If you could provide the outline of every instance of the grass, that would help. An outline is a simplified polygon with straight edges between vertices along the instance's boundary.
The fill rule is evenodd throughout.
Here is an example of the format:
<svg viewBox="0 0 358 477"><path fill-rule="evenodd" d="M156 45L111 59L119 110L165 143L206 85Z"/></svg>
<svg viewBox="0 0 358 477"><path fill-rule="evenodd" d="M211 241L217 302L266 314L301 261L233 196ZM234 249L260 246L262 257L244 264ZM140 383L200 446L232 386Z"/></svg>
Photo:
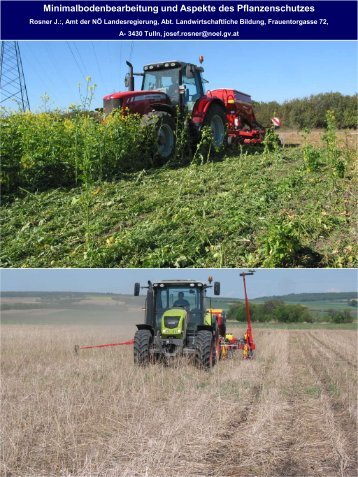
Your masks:
<svg viewBox="0 0 358 477"><path fill-rule="evenodd" d="M209 372L200 371L188 363L179 361L172 367L153 365L143 369L134 367L131 347L82 351L77 357L73 352L73 344L88 344L128 338L129 327L31 326L3 326L1 336L2 411L1 416L3 439L1 469L2 475L21 475L43 477L51 475L102 476L108 475L162 477L212 475L247 477L256 475L285 477L289 475L353 476L357 473L356 445L356 395L357 377L354 366L357 353L357 332L318 330L314 332L261 329L255 334L257 347L255 360L243 362L238 355L221 363Z"/></svg>
<svg viewBox="0 0 358 477"><path fill-rule="evenodd" d="M339 177L329 162L314 171L307 170L301 148L286 148L281 151L267 155L260 152L226 156L221 162L212 162L173 169L166 167L127 175L117 182L101 182L71 189L28 193L2 206L2 240L1 260L3 267L238 267L242 266L259 267L301 266L312 267L354 267L357 263L354 216L354 156L347 154L344 177Z"/></svg>

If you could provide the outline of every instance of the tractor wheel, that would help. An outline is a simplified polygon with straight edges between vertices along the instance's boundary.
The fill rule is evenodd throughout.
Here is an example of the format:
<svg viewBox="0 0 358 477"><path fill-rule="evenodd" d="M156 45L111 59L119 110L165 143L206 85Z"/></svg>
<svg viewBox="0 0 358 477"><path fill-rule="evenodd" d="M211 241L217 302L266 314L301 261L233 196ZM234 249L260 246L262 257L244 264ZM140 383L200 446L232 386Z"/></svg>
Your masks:
<svg viewBox="0 0 358 477"><path fill-rule="evenodd" d="M226 135L226 130L227 118L224 109L217 104L213 104L209 109L204 120L203 126L209 126L212 132L213 138L213 143L215 147L221 147L225 143Z"/></svg>
<svg viewBox="0 0 358 477"><path fill-rule="evenodd" d="M176 142L175 133L176 127L175 122L173 118L169 113L161 111L154 111L145 116L144 119L145 124L148 125L155 124L157 142L156 146L155 155L160 159L165 161L169 159L174 154Z"/></svg>
<svg viewBox="0 0 358 477"><path fill-rule="evenodd" d="M150 360L150 353L149 351L152 339L152 335L150 331L145 329L136 331L134 338L134 363L141 366L145 366L149 364Z"/></svg>
<svg viewBox="0 0 358 477"><path fill-rule="evenodd" d="M213 340L213 336L211 332L206 330L201 330L197 332L196 341L196 362L199 368L210 369L215 365L216 361L216 355L215 345Z"/></svg>

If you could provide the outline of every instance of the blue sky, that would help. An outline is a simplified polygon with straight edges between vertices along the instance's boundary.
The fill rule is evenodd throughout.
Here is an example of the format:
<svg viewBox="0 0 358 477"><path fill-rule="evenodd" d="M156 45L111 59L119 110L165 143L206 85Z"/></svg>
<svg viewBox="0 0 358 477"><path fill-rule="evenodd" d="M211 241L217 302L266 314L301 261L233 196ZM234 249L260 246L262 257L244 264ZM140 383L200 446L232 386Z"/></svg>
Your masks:
<svg viewBox="0 0 358 477"><path fill-rule="evenodd" d="M41 97L47 92L56 107L65 108L72 103L79 103L78 83L84 85L86 76L90 76L97 86L92 107L101 107L104 94L124 89L123 79L127 69L124 61L129 60L133 62L136 71L141 71L144 64L174 59L198 63L198 55L204 55L205 78L209 80L208 88L231 87L250 94L257 101L277 100L279 102L322 92L338 91L344 94L354 94L357 90L357 43L352 41L221 41L149 41L83 41L77 42L55 41L28 41L19 42L30 102L31 109L36 111L41 108Z"/></svg>
<svg viewBox="0 0 358 477"><path fill-rule="evenodd" d="M6 291L88 291L99 292L132 293L134 282L138 281L144 285L150 280L157 281L162 279L185 278L207 281L208 276L212 275L214 279L221 282L221 292L222 296L243 298L242 280L239 275L242 270L238 269L142 269L13 269L2 269L1 274L1 290ZM247 279L248 291L252 298L268 295L281 295L291 293L311 292L352 291L357 290L357 271L350 269L259 269L254 276Z"/></svg>

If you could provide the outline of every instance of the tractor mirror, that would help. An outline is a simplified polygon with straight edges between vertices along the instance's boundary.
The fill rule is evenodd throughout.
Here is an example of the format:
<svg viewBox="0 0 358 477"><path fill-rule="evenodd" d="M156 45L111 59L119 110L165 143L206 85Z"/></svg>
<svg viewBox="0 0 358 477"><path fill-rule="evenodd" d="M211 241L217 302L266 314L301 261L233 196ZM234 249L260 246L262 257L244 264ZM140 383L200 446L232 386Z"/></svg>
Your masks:
<svg viewBox="0 0 358 477"><path fill-rule="evenodd" d="M191 65L187 65L186 68L186 77L189 78L193 78L194 76L193 72L192 67Z"/></svg>
<svg viewBox="0 0 358 477"><path fill-rule="evenodd" d="M139 296L140 290L140 283L138 283L136 282L134 286L134 296Z"/></svg>
<svg viewBox="0 0 358 477"><path fill-rule="evenodd" d="M130 84L129 78L130 80L130 75L128 72L125 76L124 80L124 84L126 88L128 88Z"/></svg>
<svg viewBox="0 0 358 477"><path fill-rule="evenodd" d="M214 282L214 295L220 295L220 282Z"/></svg>

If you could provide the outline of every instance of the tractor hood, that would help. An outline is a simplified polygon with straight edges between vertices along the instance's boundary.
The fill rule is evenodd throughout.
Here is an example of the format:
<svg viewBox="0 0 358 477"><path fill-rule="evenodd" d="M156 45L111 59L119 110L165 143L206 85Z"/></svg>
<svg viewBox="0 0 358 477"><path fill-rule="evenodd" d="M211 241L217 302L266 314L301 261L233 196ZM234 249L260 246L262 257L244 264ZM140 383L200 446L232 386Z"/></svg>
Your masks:
<svg viewBox="0 0 358 477"><path fill-rule="evenodd" d="M122 108L128 108L136 113L138 103L149 105L153 103L158 103L171 104L169 97L165 93L160 91L148 90L143 91L130 91L118 92L114 93L104 96L103 101L103 108L105 114L109 114L113 109Z"/></svg>
<svg viewBox="0 0 358 477"><path fill-rule="evenodd" d="M162 336L167 336L178 337L185 333L187 325L187 320L188 314L186 310L180 307L175 307L165 311L162 316L161 323L161 332Z"/></svg>

